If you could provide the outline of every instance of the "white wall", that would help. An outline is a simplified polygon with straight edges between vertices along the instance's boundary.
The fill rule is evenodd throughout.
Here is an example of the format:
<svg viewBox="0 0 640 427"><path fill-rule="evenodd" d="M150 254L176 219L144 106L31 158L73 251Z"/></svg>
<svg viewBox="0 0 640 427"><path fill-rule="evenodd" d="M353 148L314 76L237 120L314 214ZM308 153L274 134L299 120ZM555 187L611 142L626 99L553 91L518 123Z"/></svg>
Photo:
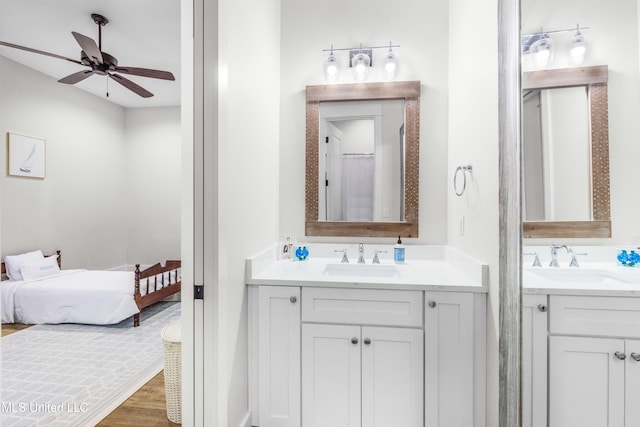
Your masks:
<svg viewBox="0 0 640 427"><path fill-rule="evenodd" d="M180 132L181 120L179 107L167 107L163 108L147 108L127 109L125 115L125 140L126 184L123 196L127 203L126 214L127 259L132 263L149 264L171 259L180 259L180 218L181 170L181 137Z"/></svg>
<svg viewBox="0 0 640 427"><path fill-rule="evenodd" d="M63 251L63 268L106 268L126 263L125 198L123 192L125 182L124 109L73 87L56 83L53 79L0 56L0 94L0 130L3 140L8 131L46 138L46 179L40 180L9 177L4 170L1 179L2 213L2 245L3 255L41 248L48 252L58 249ZM6 141L0 151L0 165L6 165Z"/></svg>
<svg viewBox="0 0 640 427"><path fill-rule="evenodd" d="M215 261L219 268L218 293L221 323L218 336L219 354L220 425L238 426L248 410L248 372L247 288L245 284L244 265L246 259L278 241L279 126L280 36L280 0L225 0L220 2L220 20L209 25L219 25L219 126L217 175L219 179L218 200L219 253Z"/></svg>
<svg viewBox="0 0 640 427"><path fill-rule="evenodd" d="M11 254L41 248L47 253L59 248L63 253L63 268L107 268L130 263L149 263L180 258L180 112L178 108L125 109L73 87L59 84L54 79L0 56L0 94L0 133L4 136L8 131L46 138L46 179L39 180L10 177L4 171L1 181L2 213L2 254ZM0 151L0 164L6 165L6 147Z"/></svg>
<svg viewBox="0 0 640 427"><path fill-rule="evenodd" d="M299 241L336 241L340 238L304 237L305 198L305 85L325 84L322 65L329 54L321 51L331 47L340 48L388 44L390 40L401 47L394 50L398 54L399 66L396 80L420 80L422 85L420 125L420 194L419 239L409 239L408 243L445 244L447 218L446 185L448 174L446 167L447 149L447 103L448 11L446 2L431 0L400 0L395 2L354 0L348 2L333 0L321 2L310 0L282 0L281 140L280 149L280 236L295 235ZM382 81L380 64L386 49L380 49L373 52L374 67L369 72L368 81ZM347 52L335 52L342 64L341 83L353 83L347 64ZM391 239L362 239L390 243Z"/></svg>
<svg viewBox="0 0 640 427"><path fill-rule="evenodd" d="M499 264L498 155L498 123L497 0L474 1L462 0L451 0L449 22L450 53L449 62L449 151L447 181L441 184L447 188L449 209L448 244L489 265L489 295L487 311L487 426L498 426L498 339L499 295L498 270ZM473 167L472 175L468 175L467 189L461 198L454 194L452 178L457 167L469 164ZM464 236L459 233L459 220L464 216Z"/></svg>
<svg viewBox="0 0 640 427"><path fill-rule="evenodd" d="M577 24L591 28L584 31L588 51L583 65L609 65L608 99L609 103L609 139L612 239L563 239L562 243L592 245L638 245L640 241L640 223L637 219L640 205L634 183L638 181L637 172L637 161L640 157L640 145L636 142L640 134L640 94L638 9L637 0L621 0L616 2L614 7L602 7L602 2L595 0L564 0L558 3L551 0L523 0L522 5L522 32L537 32L542 27L547 30L574 28ZM568 66L566 50L573 33L559 34L552 68ZM527 244L549 244L551 239L526 239Z"/></svg>

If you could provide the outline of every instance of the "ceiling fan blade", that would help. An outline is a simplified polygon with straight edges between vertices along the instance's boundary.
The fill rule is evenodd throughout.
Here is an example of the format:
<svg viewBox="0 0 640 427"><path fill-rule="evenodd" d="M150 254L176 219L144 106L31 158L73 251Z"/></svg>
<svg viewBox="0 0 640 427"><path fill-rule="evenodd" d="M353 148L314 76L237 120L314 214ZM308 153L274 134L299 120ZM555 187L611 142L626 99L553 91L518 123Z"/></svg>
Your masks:
<svg viewBox="0 0 640 427"><path fill-rule="evenodd" d="M171 72L151 69L132 67L127 67L119 66L115 67L115 71L126 74L167 80L175 80L174 76Z"/></svg>
<svg viewBox="0 0 640 427"><path fill-rule="evenodd" d="M153 94L135 83L119 75L115 74L109 74L109 77L140 96L144 98L152 97Z"/></svg>
<svg viewBox="0 0 640 427"><path fill-rule="evenodd" d="M0 41L0 45L8 47L22 50L52 57L65 60L71 62L76 63L80 65L85 65L80 61L59 55L39 50L2 41Z"/></svg>
<svg viewBox="0 0 640 427"><path fill-rule="evenodd" d="M93 70L86 70L78 72L77 72L67 76L57 81L60 83L70 84L74 84L79 82L89 77L93 74Z"/></svg>
<svg viewBox="0 0 640 427"><path fill-rule="evenodd" d="M93 39L78 33L72 31L72 34L84 52L88 57L92 59L98 64L103 64L103 58L100 50Z"/></svg>

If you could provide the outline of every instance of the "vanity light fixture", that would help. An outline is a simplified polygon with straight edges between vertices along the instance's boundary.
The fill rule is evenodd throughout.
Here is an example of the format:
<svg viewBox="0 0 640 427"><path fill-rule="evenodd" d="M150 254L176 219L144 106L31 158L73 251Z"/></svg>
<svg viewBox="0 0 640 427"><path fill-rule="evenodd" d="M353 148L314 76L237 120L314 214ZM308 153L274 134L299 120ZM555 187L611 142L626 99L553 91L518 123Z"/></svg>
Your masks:
<svg viewBox="0 0 640 427"><path fill-rule="evenodd" d="M553 58L553 45L554 43L552 39L550 39L548 33L544 33L539 40L533 43L530 48L531 52L534 56L535 64L537 69L541 69L545 68L552 62Z"/></svg>
<svg viewBox="0 0 640 427"><path fill-rule="evenodd" d="M339 68L337 59L333 51L333 45L331 48L329 56L325 62L324 69L325 73L325 77L328 82L336 82L339 78Z"/></svg>
<svg viewBox="0 0 640 427"><path fill-rule="evenodd" d="M324 49L323 52L329 52L329 56L324 62L324 72L327 82L337 82L339 79L339 62L333 51L349 51L349 67L352 68L353 79L359 82L367 80L369 70L373 64L373 50L378 49L389 49L384 57L382 74L385 80L392 80L396 75L398 63L396 55L392 48L399 48L399 45L393 45L390 41L389 45L383 46L360 47L354 48L334 48L333 44L330 49Z"/></svg>
<svg viewBox="0 0 640 427"><path fill-rule="evenodd" d="M359 81L364 81L367 79L369 67L372 65L371 56L371 50L364 50L362 48L350 51L351 62L351 66L353 74L354 80Z"/></svg>
<svg viewBox="0 0 640 427"><path fill-rule="evenodd" d="M578 24L575 34L573 38L572 43L570 50L570 56L572 63L577 65L581 64L584 60L585 55L586 51L586 47L584 37L580 30L579 26Z"/></svg>
<svg viewBox="0 0 640 427"><path fill-rule="evenodd" d="M385 80L393 80L395 76L397 68L397 61L395 53L393 51L390 43L389 49L385 56L384 68L383 75Z"/></svg>
<svg viewBox="0 0 640 427"><path fill-rule="evenodd" d="M574 32L573 38L569 41L570 47L568 54L568 58L571 63L575 65L581 64L584 60L586 50L586 46L584 36L581 30L589 29L589 27L580 27L579 24L574 28L548 31L541 30L540 32L529 34L523 34L521 39L523 59L526 54L531 54L536 69L542 69L546 68L552 63L554 54L554 39L549 35L560 33Z"/></svg>

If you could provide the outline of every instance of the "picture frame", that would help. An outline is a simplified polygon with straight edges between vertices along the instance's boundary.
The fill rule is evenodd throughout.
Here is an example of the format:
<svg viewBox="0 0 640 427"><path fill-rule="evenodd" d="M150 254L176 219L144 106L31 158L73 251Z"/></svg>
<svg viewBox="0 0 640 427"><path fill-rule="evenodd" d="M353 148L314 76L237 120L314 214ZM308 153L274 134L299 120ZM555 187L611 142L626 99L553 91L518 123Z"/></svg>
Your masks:
<svg viewBox="0 0 640 427"><path fill-rule="evenodd" d="M46 157L46 139L10 132L7 133L8 145L8 175L11 176L41 179L45 179Z"/></svg>

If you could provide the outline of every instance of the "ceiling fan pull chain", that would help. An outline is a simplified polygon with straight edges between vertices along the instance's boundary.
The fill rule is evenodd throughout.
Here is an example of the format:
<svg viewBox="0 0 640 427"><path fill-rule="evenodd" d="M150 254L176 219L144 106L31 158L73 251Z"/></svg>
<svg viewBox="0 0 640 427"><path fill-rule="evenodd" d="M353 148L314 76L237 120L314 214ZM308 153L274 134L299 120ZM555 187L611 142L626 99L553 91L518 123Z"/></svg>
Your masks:
<svg viewBox="0 0 640 427"><path fill-rule="evenodd" d="M109 87L108 89L109 83L109 78L107 78L106 81L107 90L106 91L106 96L108 99L109 95Z"/></svg>

